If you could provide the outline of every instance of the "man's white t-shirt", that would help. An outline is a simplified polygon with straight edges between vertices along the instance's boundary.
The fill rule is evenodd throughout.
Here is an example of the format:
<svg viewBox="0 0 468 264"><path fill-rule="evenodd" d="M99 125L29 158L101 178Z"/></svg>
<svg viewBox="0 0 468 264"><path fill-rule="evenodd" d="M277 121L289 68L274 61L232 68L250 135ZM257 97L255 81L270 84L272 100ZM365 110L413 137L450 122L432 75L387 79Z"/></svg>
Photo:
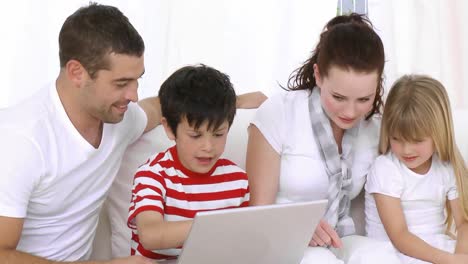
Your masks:
<svg viewBox="0 0 468 264"><path fill-rule="evenodd" d="M24 224L17 250L58 261L66 261L87 260L90 255L101 206L119 168L125 149L142 134L147 123L146 113L136 104L131 103L122 122L115 124L104 124L101 145L96 149L81 136L69 119L61 103L54 84L41 90L25 101L11 108L0 111L0 166L2 170L0 177L0 216L24 218Z"/></svg>

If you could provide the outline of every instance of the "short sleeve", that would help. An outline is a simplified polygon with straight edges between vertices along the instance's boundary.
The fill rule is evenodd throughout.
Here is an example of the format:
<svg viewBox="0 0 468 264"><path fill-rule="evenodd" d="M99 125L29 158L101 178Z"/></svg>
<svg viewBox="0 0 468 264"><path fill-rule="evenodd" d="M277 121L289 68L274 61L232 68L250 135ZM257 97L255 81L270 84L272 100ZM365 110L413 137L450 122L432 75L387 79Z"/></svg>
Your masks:
<svg viewBox="0 0 468 264"><path fill-rule="evenodd" d="M350 195L352 199L357 196L361 191L366 181L366 177L369 172L370 168L375 160L378 154L377 148L378 146L379 131L380 125L380 118L373 116L370 120L366 121L362 121L360 126L359 133L353 146L354 150L354 156L352 162L352 167L353 187Z"/></svg>
<svg viewBox="0 0 468 264"><path fill-rule="evenodd" d="M164 177L160 174L151 170L154 167L160 167L157 165L150 167L148 163L139 168L134 177L134 181L132 191L132 196L129 211L128 223L129 228L136 229L136 223L135 219L138 214L144 211L148 211L149 210L158 212L164 215L164 203L166 191L164 180Z"/></svg>
<svg viewBox="0 0 468 264"><path fill-rule="evenodd" d="M142 108L136 103L130 103L128 110L122 123L123 126L124 124L128 133L123 133L128 140L128 145L135 142L143 133L147 125L148 120L146 114Z"/></svg>
<svg viewBox="0 0 468 264"><path fill-rule="evenodd" d="M0 166L2 169L0 176L0 215L8 217L22 218L26 217L29 200L41 177L45 170L45 165L38 147L31 139L18 133L10 131L1 127L0 140Z"/></svg>
<svg viewBox="0 0 468 264"><path fill-rule="evenodd" d="M285 94L277 94L267 99L257 110L254 119L250 122L257 127L268 142L278 154L281 154L286 125L285 118L285 108L283 99Z"/></svg>
<svg viewBox="0 0 468 264"><path fill-rule="evenodd" d="M250 202L250 192L249 187L247 174L244 171L243 176L244 174L244 179L241 181L238 182L243 182L240 188L240 189L243 193L243 194L240 201L239 207L248 207ZM238 169L242 170L241 168Z"/></svg>
<svg viewBox="0 0 468 264"><path fill-rule="evenodd" d="M248 189L247 190L244 195L242 201L242 202L239 207L248 207L250 202L250 193Z"/></svg>
<svg viewBox="0 0 468 264"><path fill-rule="evenodd" d="M375 193L383 194L391 197L400 198L403 192L404 186L402 176L400 172L395 164L388 156L379 156L375 161L372 166L367 176L367 181L365 186L365 190L370 194Z"/></svg>
<svg viewBox="0 0 468 264"><path fill-rule="evenodd" d="M457 188L456 177L452 166L450 166L449 165L447 175L446 173L447 178L446 183L447 181L446 187L447 200L453 200L458 198L459 196Z"/></svg>

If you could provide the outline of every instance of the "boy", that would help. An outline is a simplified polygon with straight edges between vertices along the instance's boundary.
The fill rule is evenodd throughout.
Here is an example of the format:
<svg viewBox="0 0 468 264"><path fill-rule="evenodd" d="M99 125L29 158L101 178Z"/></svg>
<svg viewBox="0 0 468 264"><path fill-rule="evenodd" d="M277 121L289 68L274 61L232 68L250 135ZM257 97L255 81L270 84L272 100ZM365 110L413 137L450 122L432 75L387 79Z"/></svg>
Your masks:
<svg viewBox="0 0 468 264"><path fill-rule="evenodd" d="M203 211L247 206L249 198L248 182L246 173L232 162L220 157L224 150L229 129L234 119L236 108L236 96L228 76L210 67L202 65L184 67L176 71L162 84L159 94L163 116L162 121L167 136L175 142L175 146L150 158L147 163L140 167L135 175L129 212L128 225L132 230L132 255L141 255L155 259L164 259L177 257L183 244L187 237L196 212Z"/></svg>

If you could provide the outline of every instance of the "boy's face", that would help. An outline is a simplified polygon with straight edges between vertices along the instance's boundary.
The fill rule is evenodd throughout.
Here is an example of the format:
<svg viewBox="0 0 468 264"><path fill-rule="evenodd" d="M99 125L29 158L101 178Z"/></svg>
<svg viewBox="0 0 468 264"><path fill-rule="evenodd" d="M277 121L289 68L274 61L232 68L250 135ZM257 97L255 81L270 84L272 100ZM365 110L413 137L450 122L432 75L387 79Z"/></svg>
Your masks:
<svg viewBox="0 0 468 264"><path fill-rule="evenodd" d="M224 151L228 132L229 130L229 123L226 121L212 131L208 129L208 122L204 122L198 129L190 126L186 118L182 118L181 122L178 124L176 134L174 135L164 119L163 122L167 135L171 140L175 140L179 159L184 167L193 172L200 173L206 173L210 171Z"/></svg>

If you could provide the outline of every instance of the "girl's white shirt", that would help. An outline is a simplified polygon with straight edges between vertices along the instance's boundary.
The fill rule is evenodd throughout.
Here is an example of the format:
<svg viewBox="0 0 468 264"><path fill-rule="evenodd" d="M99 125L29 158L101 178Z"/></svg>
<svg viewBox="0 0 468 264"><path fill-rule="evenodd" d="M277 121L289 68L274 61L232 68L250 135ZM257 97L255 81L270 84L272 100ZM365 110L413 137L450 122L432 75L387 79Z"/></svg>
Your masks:
<svg viewBox="0 0 468 264"><path fill-rule="evenodd" d="M458 194L453 167L449 164L441 161L437 155L433 154L431 167L427 173L423 175L414 172L408 168L392 153L379 156L375 161L368 175L367 182L365 186L365 198L366 232L368 237L380 240L390 242L379 216L374 198L372 194L377 193L382 194L400 199L408 230L432 246L450 252L454 252L456 241L445 235L446 225L445 207L447 199L452 200L458 198ZM420 260L415 259L399 253L401 259L403 263L427 263Z"/></svg>

